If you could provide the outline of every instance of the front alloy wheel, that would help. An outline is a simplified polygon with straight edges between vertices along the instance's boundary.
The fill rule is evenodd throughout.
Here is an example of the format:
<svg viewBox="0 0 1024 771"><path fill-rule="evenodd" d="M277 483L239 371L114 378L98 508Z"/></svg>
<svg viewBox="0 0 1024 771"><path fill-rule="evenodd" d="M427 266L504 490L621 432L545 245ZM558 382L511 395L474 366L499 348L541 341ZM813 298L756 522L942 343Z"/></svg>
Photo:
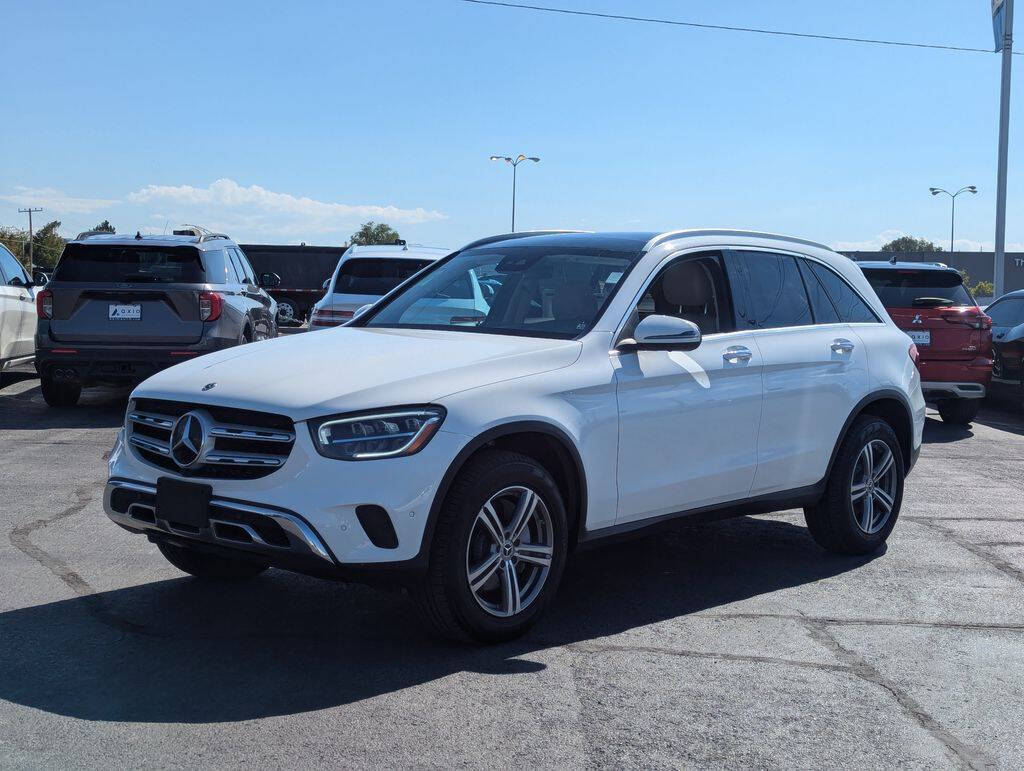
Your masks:
<svg viewBox="0 0 1024 771"><path fill-rule="evenodd" d="M554 538L550 514L539 495L527 487L513 486L504 489L493 495L479 511L472 527L466 550L466 569L468 585L480 607L496 617L511 617L529 607L542 590L551 568Z"/></svg>
<svg viewBox="0 0 1024 771"><path fill-rule="evenodd" d="M432 536L427 577L410 588L423 618L445 637L497 643L521 635L539 618L558 588L568 551L568 525L561 492L548 470L533 458L505 450L483 449L471 458L455 478L445 495Z"/></svg>

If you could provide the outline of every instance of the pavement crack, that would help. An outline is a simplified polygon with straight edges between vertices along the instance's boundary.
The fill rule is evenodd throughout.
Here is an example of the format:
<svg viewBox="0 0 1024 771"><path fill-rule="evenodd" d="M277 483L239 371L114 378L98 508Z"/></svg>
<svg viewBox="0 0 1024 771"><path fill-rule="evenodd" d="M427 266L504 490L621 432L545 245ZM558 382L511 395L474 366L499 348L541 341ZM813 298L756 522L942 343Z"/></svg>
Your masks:
<svg viewBox="0 0 1024 771"><path fill-rule="evenodd" d="M1024 583L1024 571L1008 561L984 548L980 544L969 541L951 529L938 524L941 520L923 522L923 524L937 531L959 546L987 563L992 567L1020 583Z"/></svg>
<svg viewBox="0 0 1024 771"><path fill-rule="evenodd" d="M906 713L934 738L966 768L979 769L995 766L992 759L961 741L951 733L935 718L930 714L905 690L884 675L863 657L840 643L824 623L804 618L804 624L810 637L822 645L846 665L847 670L863 680L888 692Z"/></svg>
<svg viewBox="0 0 1024 771"><path fill-rule="evenodd" d="M38 518L24 522L14 527L9 534L9 540L14 547L46 569L72 591L77 597L81 598L89 612L100 622L119 631L154 635L147 627L120 618L110 611L103 599L85 579L58 556L41 548L31 540L32 533L80 513L92 501L96 489L104 486L105 482L90 482L77 487L72 494L73 502L50 517Z"/></svg>
<svg viewBox="0 0 1024 771"><path fill-rule="evenodd" d="M1024 624L955 622L951 621L932 621L917 619L853 618L819 616L808 616L802 613L795 614L740 612L726 612L724 613L697 613L695 617L714 619L747 619L751 620L762 619L789 620L826 624L830 626L892 626L973 631L989 631L1024 632Z"/></svg>

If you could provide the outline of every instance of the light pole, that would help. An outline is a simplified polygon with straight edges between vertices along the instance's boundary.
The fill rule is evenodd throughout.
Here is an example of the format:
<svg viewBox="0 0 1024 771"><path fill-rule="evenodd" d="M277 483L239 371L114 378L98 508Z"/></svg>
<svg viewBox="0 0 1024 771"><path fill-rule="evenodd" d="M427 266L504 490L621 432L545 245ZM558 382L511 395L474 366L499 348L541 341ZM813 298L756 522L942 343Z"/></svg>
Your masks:
<svg viewBox="0 0 1024 771"><path fill-rule="evenodd" d="M955 193L951 193L943 189L933 187L929 189L933 196L943 193L951 197L951 225L950 252L953 253L955 220L955 198L962 193L967 192L973 194L977 194L977 188L973 184L962 188Z"/></svg>
<svg viewBox="0 0 1024 771"><path fill-rule="evenodd" d="M518 165L522 162L528 160L536 163L540 162L540 157L530 157L520 154L514 159L511 157L494 155L490 156L490 161L504 161L511 165L513 169L512 213L512 220L511 231L515 233L515 217L516 195L516 174Z"/></svg>

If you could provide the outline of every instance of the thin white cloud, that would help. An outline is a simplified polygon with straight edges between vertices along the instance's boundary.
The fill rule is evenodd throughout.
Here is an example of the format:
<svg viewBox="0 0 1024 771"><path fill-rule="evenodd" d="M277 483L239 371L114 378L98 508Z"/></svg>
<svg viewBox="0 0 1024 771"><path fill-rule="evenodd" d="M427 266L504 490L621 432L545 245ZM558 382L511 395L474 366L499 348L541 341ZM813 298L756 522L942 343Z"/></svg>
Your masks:
<svg viewBox="0 0 1024 771"><path fill-rule="evenodd" d="M126 196L129 203L141 206L158 205L160 213L147 216L151 221L194 222L230 232L264 236L293 237L344 232L367 220L380 220L399 225L417 224L447 219L443 213L422 208L407 209L389 205L353 204L329 202L272 191L257 185L243 186L230 179L220 179L205 187L187 185L149 185Z"/></svg>
<svg viewBox="0 0 1024 771"><path fill-rule="evenodd" d="M885 244L893 240L910 234L900 230L890 229L882 232L872 238L860 241L837 241L830 244L834 250L843 252L850 251L878 251ZM954 240L955 251L994 251L994 241L978 241L970 239L958 238ZM1005 247L1006 251L1024 251L1024 243L1007 243ZM949 247L948 239L938 238L927 238L945 250Z"/></svg>
<svg viewBox="0 0 1024 771"><path fill-rule="evenodd" d="M45 216L54 215L59 219L61 215L72 214L86 214L108 208L120 202L115 199L87 198L70 196L62 191L52 188L33 188L22 186L14 186L14 194L0 195L0 200L14 203L21 207L43 207Z"/></svg>

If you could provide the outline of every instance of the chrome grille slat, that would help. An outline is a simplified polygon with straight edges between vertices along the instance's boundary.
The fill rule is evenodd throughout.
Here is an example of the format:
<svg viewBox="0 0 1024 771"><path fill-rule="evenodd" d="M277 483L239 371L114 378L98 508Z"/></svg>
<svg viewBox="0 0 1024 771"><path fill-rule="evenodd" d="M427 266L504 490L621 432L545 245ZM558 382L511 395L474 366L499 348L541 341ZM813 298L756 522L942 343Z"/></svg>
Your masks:
<svg viewBox="0 0 1024 771"><path fill-rule="evenodd" d="M176 418L172 416L136 411L130 413L128 417L130 421L144 424L171 431L175 422Z"/></svg>
<svg viewBox="0 0 1024 771"><path fill-rule="evenodd" d="M224 452L215 450L206 456L204 461L208 464L229 465L248 465L257 466L278 467L283 464L283 460L277 456L261 455L252 453L232 452Z"/></svg>
<svg viewBox="0 0 1024 771"><path fill-rule="evenodd" d="M141 449L157 453L165 457L169 456L169 447L166 442L162 442L144 436L132 435L128 440L130 444Z"/></svg>
<svg viewBox="0 0 1024 771"><path fill-rule="evenodd" d="M293 432L276 431L244 426L215 425L211 428L210 435L216 437L271 442L277 443L294 441L295 437Z"/></svg>

